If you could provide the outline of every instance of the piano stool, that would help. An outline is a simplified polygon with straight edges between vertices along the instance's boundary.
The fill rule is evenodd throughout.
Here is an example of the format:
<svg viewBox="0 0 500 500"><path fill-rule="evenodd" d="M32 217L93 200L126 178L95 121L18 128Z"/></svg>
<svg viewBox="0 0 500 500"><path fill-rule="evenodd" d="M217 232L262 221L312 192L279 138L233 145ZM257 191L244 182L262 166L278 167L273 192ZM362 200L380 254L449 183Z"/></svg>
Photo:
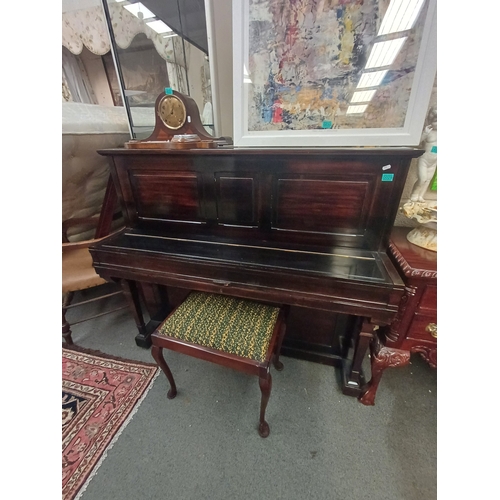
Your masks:
<svg viewBox="0 0 500 500"><path fill-rule="evenodd" d="M283 365L278 359L286 327L284 307L279 307L239 298L203 292L192 291L186 298L164 321L151 336L153 357L168 379L170 387L167 397L172 400L177 394L176 385L171 372L163 356L163 348L168 349L209 361L246 373L258 376L261 395L260 417L258 431L260 436L264 438L269 435L269 426L265 419L265 412L270 395L272 384L270 369L271 360L278 371L283 370Z"/></svg>

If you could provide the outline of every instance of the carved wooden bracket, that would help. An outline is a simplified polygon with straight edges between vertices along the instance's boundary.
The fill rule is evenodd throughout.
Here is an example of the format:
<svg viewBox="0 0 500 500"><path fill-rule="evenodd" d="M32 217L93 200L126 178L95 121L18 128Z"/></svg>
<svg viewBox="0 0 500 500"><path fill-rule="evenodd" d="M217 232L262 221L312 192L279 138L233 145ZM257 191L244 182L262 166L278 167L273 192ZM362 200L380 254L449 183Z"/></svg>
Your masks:
<svg viewBox="0 0 500 500"><path fill-rule="evenodd" d="M359 397L359 401L363 404L368 405L374 405L376 392L382 375L384 370L389 367L399 367L408 364L410 360L410 352L408 351L387 347L382 344L376 335L370 346L371 356L371 366L372 376L370 381L367 385L366 391Z"/></svg>

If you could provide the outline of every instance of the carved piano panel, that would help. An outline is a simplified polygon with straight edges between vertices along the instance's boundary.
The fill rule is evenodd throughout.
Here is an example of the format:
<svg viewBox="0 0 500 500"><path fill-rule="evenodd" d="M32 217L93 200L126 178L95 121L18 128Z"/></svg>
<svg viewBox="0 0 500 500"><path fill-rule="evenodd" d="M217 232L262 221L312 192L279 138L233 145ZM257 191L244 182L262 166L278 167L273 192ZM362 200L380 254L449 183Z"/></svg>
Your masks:
<svg viewBox="0 0 500 500"><path fill-rule="evenodd" d="M139 217L146 218L191 222L203 220L202 210L199 202L200 198L199 191L199 181L196 173L175 171L158 173L157 171L131 171L130 180L133 196Z"/></svg>
<svg viewBox="0 0 500 500"><path fill-rule="evenodd" d="M217 221L221 224L229 224L258 227L259 223L257 208L258 182L254 173L248 172L239 172L237 175L230 172L214 172L214 178L216 189Z"/></svg>
<svg viewBox="0 0 500 500"><path fill-rule="evenodd" d="M385 251L407 170L407 160L389 155L358 158L343 157L333 159L329 153L276 154L272 149L269 154L228 150L163 151L163 156L157 152L124 150L127 154L114 155L116 182L120 185L123 203L127 208L129 225L157 229L167 232L189 230L194 222L207 227L217 235L300 246L304 244L329 248L344 247L380 251ZM392 177L390 181L382 180L387 170Z"/></svg>
<svg viewBox="0 0 500 500"><path fill-rule="evenodd" d="M292 231L317 232L333 235L340 232L351 232L363 236L368 213L367 209L370 205L369 186L367 182L345 181L336 180L335 178L306 176L285 177L276 178L276 203L273 221L273 228Z"/></svg>

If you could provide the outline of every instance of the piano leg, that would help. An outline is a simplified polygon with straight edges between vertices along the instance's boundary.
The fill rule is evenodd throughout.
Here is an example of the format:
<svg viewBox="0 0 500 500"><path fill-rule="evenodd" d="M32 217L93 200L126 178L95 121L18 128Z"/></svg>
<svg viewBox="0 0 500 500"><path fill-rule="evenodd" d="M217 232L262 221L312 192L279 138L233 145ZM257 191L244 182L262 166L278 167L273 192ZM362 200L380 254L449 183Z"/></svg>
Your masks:
<svg viewBox="0 0 500 500"><path fill-rule="evenodd" d="M135 338L136 345L140 347L147 348L151 346L150 336L164 320L170 311L170 306L165 288L154 284L145 283L141 283L131 280L122 279L120 282L132 313L139 332ZM142 310L141 299L141 293L150 319L147 324L145 323Z"/></svg>
<svg viewBox="0 0 500 500"><path fill-rule="evenodd" d="M136 281L123 279L120 281L124 294L129 305L129 308L132 313L139 332L135 338L136 345L140 347L149 348L151 344L150 336L152 332L146 325L144 321L140 299L139 291Z"/></svg>
<svg viewBox="0 0 500 500"><path fill-rule="evenodd" d="M342 374L343 378L342 389L343 394L351 396L357 397L362 393L365 383L364 376L362 370L362 364L370 343L374 336L373 331L374 327L369 318L363 318L360 330L355 334L353 355L351 360L343 356L342 365Z"/></svg>

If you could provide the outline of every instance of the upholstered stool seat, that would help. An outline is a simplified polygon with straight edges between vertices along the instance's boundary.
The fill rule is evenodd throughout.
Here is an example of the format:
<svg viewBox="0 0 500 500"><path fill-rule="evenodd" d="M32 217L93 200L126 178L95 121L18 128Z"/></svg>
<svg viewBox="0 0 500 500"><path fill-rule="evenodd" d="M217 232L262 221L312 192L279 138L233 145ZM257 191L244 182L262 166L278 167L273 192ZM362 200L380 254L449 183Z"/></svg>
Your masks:
<svg viewBox="0 0 500 500"><path fill-rule="evenodd" d="M277 370L281 370L283 366L279 359L279 352L285 331L284 310L279 307L227 296L200 292L190 292L186 299L166 319L151 336L152 344L152 355L167 377L171 387L167 395L170 399L174 398L177 392L173 376L163 357L162 349L165 348L220 364L259 377L259 384L262 394L259 427L259 433L263 438L269 435L269 426L265 420L265 410L270 396L272 381L270 373L270 364L272 360Z"/></svg>

